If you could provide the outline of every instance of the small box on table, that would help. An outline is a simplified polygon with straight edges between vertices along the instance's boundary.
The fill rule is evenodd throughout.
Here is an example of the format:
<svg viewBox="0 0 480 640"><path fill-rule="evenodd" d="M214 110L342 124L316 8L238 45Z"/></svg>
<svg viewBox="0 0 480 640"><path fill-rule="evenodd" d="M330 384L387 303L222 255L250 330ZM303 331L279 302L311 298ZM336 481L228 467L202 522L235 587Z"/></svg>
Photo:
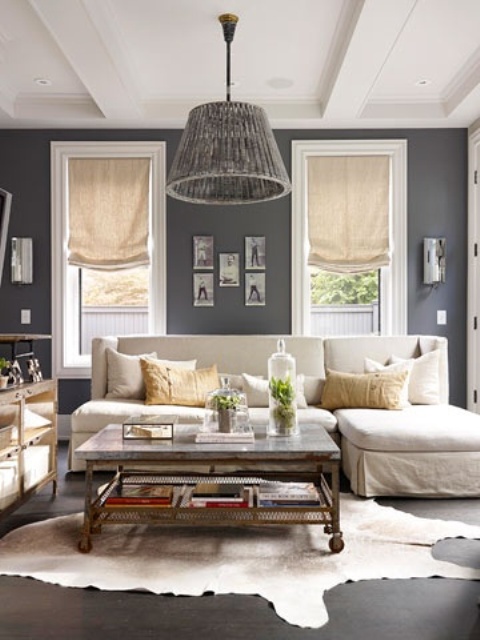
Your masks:
<svg viewBox="0 0 480 640"><path fill-rule="evenodd" d="M177 417L172 415L138 415L130 417L124 421L122 430L123 438L127 440L132 439L143 440L172 440L174 425L177 421Z"/></svg>

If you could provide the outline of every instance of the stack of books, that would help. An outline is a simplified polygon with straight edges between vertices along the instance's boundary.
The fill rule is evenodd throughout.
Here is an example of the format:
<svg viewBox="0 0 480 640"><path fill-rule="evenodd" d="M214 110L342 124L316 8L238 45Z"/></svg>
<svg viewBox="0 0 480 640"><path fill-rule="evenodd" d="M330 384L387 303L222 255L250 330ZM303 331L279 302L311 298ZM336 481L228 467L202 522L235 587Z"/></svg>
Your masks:
<svg viewBox="0 0 480 640"><path fill-rule="evenodd" d="M167 485L129 484L127 485L118 483L105 502L105 506L110 507L143 506L141 507L154 507L171 506L173 498L173 486Z"/></svg>
<svg viewBox="0 0 480 640"><path fill-rule="evenodd" d="M228 433L218 432L200 432L196 434L195 442L201 444L249 444L255 442L255 436L253 431L248 431L244 432L232 432Z"/></svg>
<svg viewBox="0 0 480 640"><path fill-rule="evenodd" d="M245 487L241 484L227 483L199 483L193 488L189 503L189 507L224 508L249 507L253 506L253 493L251 487Z"/></svg>
<svg viewBox="0 0 480 640"><path fill-rule="evenodd" d="M259 507L304 507L313 506L317 507L321 505L319 495L315 486L311 483L266 483L258 486L257 498Z"/></svg>

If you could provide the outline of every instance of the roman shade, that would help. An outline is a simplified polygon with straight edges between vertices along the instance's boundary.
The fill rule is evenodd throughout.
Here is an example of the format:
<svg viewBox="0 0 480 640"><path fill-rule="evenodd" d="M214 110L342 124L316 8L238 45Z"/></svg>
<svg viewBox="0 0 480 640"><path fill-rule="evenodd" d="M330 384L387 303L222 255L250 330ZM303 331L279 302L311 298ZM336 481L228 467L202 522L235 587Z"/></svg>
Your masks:
<svg viewBox="0 0 480 640"><path fill-rule="evenodd" d="M390 194L390 158L386 156L316 156L308 158L308 227L309 251L308 264L326 271L338 273L359 273L375 270L390 263L389 222Z"/></svg>
<svg viewBox="0 0 480 640"><path fill-rule="evenodd" d="M131 268L149 263L148 241L149 233L149 198L150 160L146 158L75 158L68 161L69 217L68 263L76 266L110 270L122 268Z"/></svg>

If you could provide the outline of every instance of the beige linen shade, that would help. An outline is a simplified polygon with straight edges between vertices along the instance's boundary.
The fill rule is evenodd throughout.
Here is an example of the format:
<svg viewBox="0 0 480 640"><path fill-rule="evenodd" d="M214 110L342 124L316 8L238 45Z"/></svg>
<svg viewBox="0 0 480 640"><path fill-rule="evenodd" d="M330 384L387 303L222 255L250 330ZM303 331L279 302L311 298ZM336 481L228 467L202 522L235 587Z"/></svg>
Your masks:
<svg viewBox="0 0 480 640"><path fill-rule="evenodd" d="M377 269L390 263L389 223L390 181L390 160L388 156L318 156L308 158L308 235L310 247L308 261L309 265L328 271L339 273L359 273Z"/></svg>
<svg viewBox="0 0 480 640"><path fill-rule="evenodd" d="M69 237L68 244L69 252L68 263L75 266L105 269L129 268L149 264L148 240L149 234L149 198L150 160L146 158L75 158L69 160L68 169L69 206Z"/></svg>

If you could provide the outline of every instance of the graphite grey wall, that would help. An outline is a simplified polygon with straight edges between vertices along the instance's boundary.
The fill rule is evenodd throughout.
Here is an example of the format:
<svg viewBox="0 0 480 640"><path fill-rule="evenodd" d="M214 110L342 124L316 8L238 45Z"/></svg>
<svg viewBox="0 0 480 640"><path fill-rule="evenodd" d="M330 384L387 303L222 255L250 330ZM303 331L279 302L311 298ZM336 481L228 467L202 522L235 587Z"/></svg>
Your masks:
<svg viewBox="0 0 480 640"><path fill-rule="evenodd" d="M167 333L189 334L290 333L290 261L291 257L290 202L290 197L250 206L215 207L192 205L167 198L167 303ZM451 402L465 407L466 359L466 336L467 129L414 130L278 130L276 135L288 172L291 167L291 141L303 139L345 139L400 138L408 141L408 329L410 333L438 334L448 336L450 352ZM0 134L0 186L12 192L14 196L9 236L31 236L34 241L34 285L19 288L9 283L10 268L7 263L0 292L0 333L24 332L51 333L50 142L56 140L162 140L167 142L167 167L171 162L181 132L169 130L2 130ZM267 303L265 307L248 307L244 305L243 288L216 288L216 305L212 308L192 307L192 239L193 235L214 235L215 252L239 252L243 266L245 235L265 235L267 245ZM447 237L447 283L434 291L422 284L422 237L431 235ZM89 380L60 380L59 413L69 413L89 397ZM45 375L51 375L51 352L49 340L38 343L38 352ZM443 327L436 324L436 309L447 309L448 324ZM32 325L20 325L21 308L32 309Z"/></svg>

